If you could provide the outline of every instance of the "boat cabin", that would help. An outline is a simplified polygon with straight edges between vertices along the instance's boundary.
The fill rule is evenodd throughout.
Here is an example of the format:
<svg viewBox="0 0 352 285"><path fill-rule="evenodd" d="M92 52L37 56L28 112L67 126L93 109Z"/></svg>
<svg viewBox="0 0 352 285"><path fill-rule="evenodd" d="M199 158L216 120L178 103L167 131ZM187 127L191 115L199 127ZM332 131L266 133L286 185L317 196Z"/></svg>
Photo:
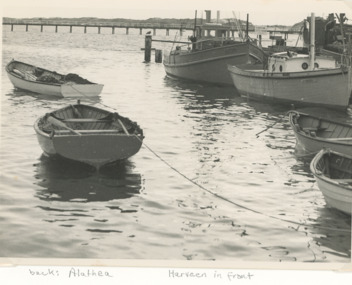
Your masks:
<svg viewBox="0 0 352 285"><path fill-rule="evenodd" d="M273 54L269 57L268 62L268 71L277 73L284 72L300 72L312 70L323 69L327 69L336 68L337 64L336 60L331 57L323 56L316 56L314 62L314 68L310 68L310 58L308 54L300 54L293 52L288 51L286 52L282 52Z"/></svg>

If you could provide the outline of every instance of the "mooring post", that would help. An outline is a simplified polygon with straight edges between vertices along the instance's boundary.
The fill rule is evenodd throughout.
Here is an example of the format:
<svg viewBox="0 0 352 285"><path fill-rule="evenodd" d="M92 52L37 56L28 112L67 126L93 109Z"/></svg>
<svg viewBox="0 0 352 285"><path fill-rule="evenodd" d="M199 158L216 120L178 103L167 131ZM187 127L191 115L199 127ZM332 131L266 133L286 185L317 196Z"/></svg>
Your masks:
<svg viewBox="0 0 352 285"><path fill-rule="evenodd" d="M58 26L56 24L55 29L55 33L59 32L58 31Z"/></svg>
<svg viewBox="0 0 352 285"><path fill-rule="evenodd" d="M84 33L88 32L87 31L87 26L84 26Z"/></svg>
<svg viewBox="0 0 352 285"><path fill-rule="evenodd" d="M169 29L166 29L166 36L169 36Z"/></svg>
<svg viewBox="0 0 352 285"><path fill-rule="evenodd" d="M152 35L148 34L145 37L145 62L150 62L151 55L152 39Z"/></svg>
<svg viewBox="0 0 352 285"><path fill-rule="evenodd" d="M156 49L155 52L155 62L157 63L161 63L162 61L162 50L160 50Z"/></svg>
<svg viewBox="0 0 352 285"><path fill-rule="evenodd" d="M126 35L130 34L129 33L129 27L126 27Z"/></svg>
<svg viewBox="0 0 352 285"><path fill-rule="evenodd" d="M115 34L115 27L112 27L112 34Z"/></svg>
<svg viewBox="0 0 352 285"><path fill-rule="evenodd" d="M98 34L102 33L101 32L101 27L99 25L98 30Z"/></svg>
<svg viewBox="0 0 352 285"><path fill-rule="evenodd" d="M156 29L154 27L153 32L154 37L156 34Z"/></svg>
<svg viewBox="0 0 352 285"><path fill-rule="evenodd" d="M26 32L28 32L28 23L26 26Z"/></svg>
<svg viewBox="0 0 352 285"><path fill-rule="evenodd" d="M180 29L180 36L184 35L183 34L183 31L181 27Z"/></svg>
<svg viewBox="0 0 352 285"><path fill-rule="evenodd" d="M43 25L41 25L41 32L43 32Z"/></svg>
<svg viewBox="0 0 352 285"><path fill-rule="evenodd" d="M72 33L72 24L70 27L70 33Z"/></svg>

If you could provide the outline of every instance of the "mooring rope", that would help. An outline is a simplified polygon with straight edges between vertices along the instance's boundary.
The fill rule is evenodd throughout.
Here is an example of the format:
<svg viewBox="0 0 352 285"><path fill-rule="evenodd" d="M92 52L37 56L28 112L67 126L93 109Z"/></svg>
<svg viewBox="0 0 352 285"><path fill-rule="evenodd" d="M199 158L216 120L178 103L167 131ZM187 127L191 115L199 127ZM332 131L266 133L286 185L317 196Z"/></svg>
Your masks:
<svg viewBox="0 0 352 285"><path fill-rule="evenodd" d="M253 209L235 202L210 190L201 185L188 177L177 169L164 159L151 148L142 140L137 136L136 136L147 149L161 161L171 169L190 182L201 189L210 194L222 200L234 205L238 207L255 213L261 215L274 219L278 220L299 226L318 228L328 230L332 230L342 232L350 233L350 231L343 229L326 227L301 223L289 220L284 219L270 215L264 213ZM257 135L265 131L273 126L284 118L285 116L278 120L268 128L257 134ZM99 102L98 103L113 110L117 111L117 109L103 104Z"/></svg>
<svg viewBox="0 0 352 285"><path fill-rule="evenodd" d="M327 230L331 230L343 232L350 233L350 230L335 228L326 227L322 226L306 224L284 219L270 215L264 213L253 209L235 202L206 188L188 177L177 169L164 159L139 138L137 137L148 150L152 153L160 160L170 168L190 182L208 193L222 200L241 208L255 213L261 215L274 219L278 220L299 226L318 228Z"/></svg>

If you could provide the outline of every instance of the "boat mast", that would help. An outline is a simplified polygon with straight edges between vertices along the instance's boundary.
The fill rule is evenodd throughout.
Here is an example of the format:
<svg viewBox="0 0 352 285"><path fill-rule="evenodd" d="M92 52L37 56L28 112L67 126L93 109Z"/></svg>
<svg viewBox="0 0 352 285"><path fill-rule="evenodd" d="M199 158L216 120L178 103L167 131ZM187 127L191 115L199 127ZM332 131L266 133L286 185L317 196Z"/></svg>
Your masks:
<svg viewBox="0 0 352 285"><path fill-rule="evenodd" d="M314 70L315 51L315 17L314 13L311 13L310 30L310 49L309 56L310 62L309 67L310 65L310 70Z"/></svg>
<svg viewBox="0 0 352 285"><path fill-rule="evenodd" d="M196 36L196 32L197 18L197 10L195 10L195 15L194 26L193 35Z"/></svg>

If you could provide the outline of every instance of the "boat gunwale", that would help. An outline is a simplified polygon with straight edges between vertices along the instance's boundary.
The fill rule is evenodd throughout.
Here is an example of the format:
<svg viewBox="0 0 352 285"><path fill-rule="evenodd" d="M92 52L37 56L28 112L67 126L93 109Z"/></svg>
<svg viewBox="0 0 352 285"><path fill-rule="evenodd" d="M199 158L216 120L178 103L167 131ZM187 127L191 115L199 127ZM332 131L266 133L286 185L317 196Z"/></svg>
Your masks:
<svg viewBox="0 0 352 285"><path fill-rule="evenodd" d="M294 119L297 115L301 115L312 118L316 120L324 121L328 123L345 127L350 128L352 129L352 125L342 122L338 122L331 120L307 114L302 112L294 111L293 112L292 110L288 112L289 118L289 122L293 130L296 134L312 140L328 143L341 145L342 146L352 146L352 141L349 143L348 141L344 142L345 141L336 140L339 138L333 138L335 137L329 138L323 138L318 136L314 137L306 134L305 132L300 132L296 130Z"/></svg>
<svg viewBox="0 0 352 285"><path fill-rule="evenodd" d="M305 78L303 79L318 77L322 77L334 75L338 75L342 74L344 75L349 73L352 67L343 68L339 67L332 69L322 69L310 71L305 71L283 72L270 72L264 69L256 70L249 70L240 68L234 65L227 65L229 72L242 77L251 78L269 79L282 80L296 79Z"/></svg>
<svg viewBox="0 0 352 285"><path fill-rule="evenodd" d="M19 61L15 60L11 60L6 66L5 69L8 74L21 80L26 82L43 85L50 86L60 87L64 85L68 85L68 86L72 85L77 86L84 86L97 85L99 86L103 84L101 84L92 82L88 80L86 80L90 83L82 84L78 83L70 84L66 83L68 82L60 83L52 83L37 81L29 80L20 76L17 74L11 71L9 68L10 65L16 63L22 64L29 67L33 67L35 68L36 66ZM49 73L54 74L54 72L50 70L41 67L37 67L44 71ZM56 74L61 76L63 77L66 75L59 73L55 72Z"/></svg>
<svg viewBox="0 0 352 285"><path fill-rule="evenodd" d="M91 109L97 112L104 113L106 113L106 115L113 114L115 113L99 108L98 107L79 103L80 104L74 104L62 107L62 108L49 112L44 115L37 118L34 124L34 128L37 133L46 138L51 139L52 135L51 133L44 132L39 126L39 122L48 114L52 114L56 115L57 112L60 112L67 109L78 106L82 106L85 108ZM101 133L98 135L105 136L122 136L131 137L135 136L142 139L143 141L144 136L143 131L139 124L126 117L122 116L115 112L122 120L126 120L127 122L135 127L136 133L127 134L120 132L122 133ZM76 130L77 132L81 131L83 132L82 136L87 136L94 135L98 134L93 132L89 134L85 134L84 131L86 130ZM60 137L64 137L77 136L77 134L74 135L69 133L66 135L62 135L61 133Z"/></svg>
<svg viewBox="0 0 352 285"><path fill-rule="evenodd" d="M317 169L317 165L320 160L326 155L330 153L352 160L352 156L334 151L327 148L325 148L317 152L319 153L315 155L310 164L310 169L316 179L320 179L326 183L336 186L339 188L343 188L343 190L347 191L352 193L352 185L351 185L344 184L337 181L339 179L333 179L328 177L323 173L319 170ZM324 191L320 189L323 193L324 193Z"/></svg>

